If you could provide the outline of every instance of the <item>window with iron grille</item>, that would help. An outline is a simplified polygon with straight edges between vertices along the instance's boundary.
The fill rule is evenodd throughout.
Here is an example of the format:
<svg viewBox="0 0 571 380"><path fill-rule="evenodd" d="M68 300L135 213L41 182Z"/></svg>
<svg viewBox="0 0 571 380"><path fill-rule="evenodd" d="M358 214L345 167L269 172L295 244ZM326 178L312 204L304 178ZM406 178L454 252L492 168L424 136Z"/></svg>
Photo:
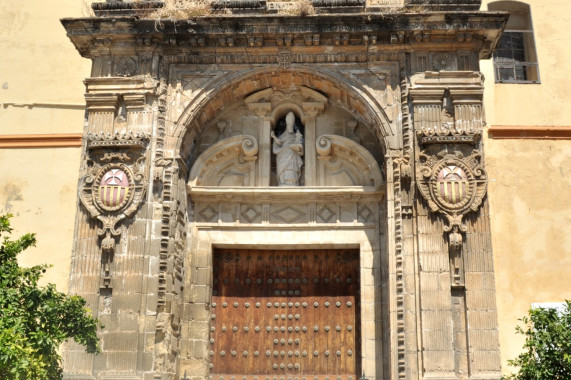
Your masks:
<svg viewBox="0 0 571 380"><path fill-rule="evenodd" d="M539 83L539 72L529 5L513 1L500 1L489 4L488 8L491 10L498 10L509 11L511 14L505 30L493 56L496 83Z"/></svg>

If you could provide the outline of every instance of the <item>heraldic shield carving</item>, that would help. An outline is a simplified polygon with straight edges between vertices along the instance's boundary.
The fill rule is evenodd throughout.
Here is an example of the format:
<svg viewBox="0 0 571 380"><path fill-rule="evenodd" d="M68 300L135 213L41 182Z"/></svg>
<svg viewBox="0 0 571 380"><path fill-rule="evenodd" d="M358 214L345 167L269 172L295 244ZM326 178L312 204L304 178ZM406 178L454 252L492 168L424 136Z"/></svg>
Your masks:
<svg viewBox="0 0 571 380"><path fill-rule="evenodd" d="M456 233L467 231L462 222L463 216L470 211L476 211L480 206L486 193L487 181L487 176L481 161L481 154L475 149L467 158L460 152L450 154L445 150L435 155L420 154L420 162L417 168L417 179L418 187L422 195L426 200L432 212L440 212L446 216L448 225L444 228L445 232L453 232L451 243L462 243L454 241L459 237Z"/></svg>
<svg viewBox="0 0 571 380"><path fill-rule="evenodd" d="M121 221L133 215L143 201L146 187L148 181L144 172L145 152L149 137L142 134L111 134L93 135L87 135L87 145L88 163L87 172L80 180L80 200L91 216L102 222L102 228L98 229L97 234L101 239L100 243L103 287L110 287L111 279L111 267L117 239L121 236L124 227L117 227Z"/></svg>

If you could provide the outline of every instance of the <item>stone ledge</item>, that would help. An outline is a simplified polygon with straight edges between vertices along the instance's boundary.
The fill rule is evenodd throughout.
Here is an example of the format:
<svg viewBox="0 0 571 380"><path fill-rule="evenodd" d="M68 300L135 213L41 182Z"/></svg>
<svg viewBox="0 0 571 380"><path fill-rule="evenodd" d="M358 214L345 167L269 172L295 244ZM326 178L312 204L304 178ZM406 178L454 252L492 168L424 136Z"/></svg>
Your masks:
<svg viewBox="0 0 571 380"><path fill-rule="evenodd" d="M386 187L378 188L371 186L331 187L311 187L307 186L293 187L244 187L240 188L232 187L211 187L187 186L188 194L193 198L205 199L207 198L236 203L242 200L256 200L257 202L274 201L280 201L285 198L294 199L300 202L306 202L314 200L329 200L333 197L339 201L355 201L365 197L369 198L372 197L382 199L386 193Z"/></svg>
<svg viewBox="0 0 571 380"><path fill-rule="evenodd" d="M30 148L42 148L65 147L81 147L82 143L82 134L80 133L75 134L72 133L68 134L28 134L6 135L0 136L0 148L4 149L11 148L23 149Z"/></svg>
<svg viewBox="0 0 571 380"><path fill-rule="evenodd" d="M546 139L567 140L571 140L571 126L506 126L496 125L490 127L488 130L488 137L492 139Z"/></svg>
<svg viewBox="0 0 571 380"><path fill-rule="evenodd" d="M211 3L211 8L215 10L219 10L228 9L233 11L248 10L259 10L261 11L266 10L266 0L216 0Z"/></svg>

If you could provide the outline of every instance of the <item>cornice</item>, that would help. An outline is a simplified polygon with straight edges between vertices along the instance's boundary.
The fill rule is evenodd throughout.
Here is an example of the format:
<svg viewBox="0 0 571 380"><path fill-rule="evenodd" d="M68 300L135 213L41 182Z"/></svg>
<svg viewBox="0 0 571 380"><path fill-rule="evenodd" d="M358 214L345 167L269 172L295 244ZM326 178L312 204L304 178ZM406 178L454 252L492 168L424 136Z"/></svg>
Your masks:
<svg viewBox="0 0 571 380"><path fill-rule="evenodd" d="M121 49L124 55L127 47L134 53L160 48L161 54L198 53L210 48L241 51L245 48L252 48L252 54L265 52L268 48L304 47L319 51L335 46L362 46L369 48L379 45L400 47L403 52L419 50L455 50L478 51L481 59L489 57L497 42L509 15L504 12L451 11L447 12L405 12L387 13L375 12L324 14L304 16L273 15L275 14L207 16L184 20L158 20L133 17L66 18L61 20L70 38L83 57L93 58L102 54L112 54L114 49Z"/></svg>

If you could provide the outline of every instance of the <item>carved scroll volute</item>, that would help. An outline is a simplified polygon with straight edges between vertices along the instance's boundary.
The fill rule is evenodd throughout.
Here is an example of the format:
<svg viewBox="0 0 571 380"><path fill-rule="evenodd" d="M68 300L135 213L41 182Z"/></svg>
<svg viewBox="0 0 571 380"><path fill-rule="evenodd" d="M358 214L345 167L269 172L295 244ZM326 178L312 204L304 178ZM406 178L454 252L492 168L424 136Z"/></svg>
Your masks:
<svg viewBox="0 0 571 380"><path fill-rule="evenodd" d="M321 135L316 140L315 144L318 162L318 186L371 186L380 187L383 183L382 175L379 167L374 158L364 147L349 139L341 136L333 135Z"/></svg>
<svg viewBox="0 0 571 380"><path fill-rule="evenodd" d="M197 159L191 169L188 184L189 188L197 186L254 186L256 181L256 162L258 159L259 148L257 140L253 136L247 135L240 135L221 140L211 146L202 153Z"/></svg>
<svg viewBox="0 0 571 380"><path fill-rule="evenodd" d="M102 287L111 288L111 270L116 244L123 231L123 227L117 227L121 221L132 216L143 201L148 180L145 171L145 154L149 136L142 134L116 134L87 135L87 146L88 166L87 173L80 179L79 192L81 202L91 216L102 223L102 227L96 231L100 239L100 246L102 269Z"/></svg>

